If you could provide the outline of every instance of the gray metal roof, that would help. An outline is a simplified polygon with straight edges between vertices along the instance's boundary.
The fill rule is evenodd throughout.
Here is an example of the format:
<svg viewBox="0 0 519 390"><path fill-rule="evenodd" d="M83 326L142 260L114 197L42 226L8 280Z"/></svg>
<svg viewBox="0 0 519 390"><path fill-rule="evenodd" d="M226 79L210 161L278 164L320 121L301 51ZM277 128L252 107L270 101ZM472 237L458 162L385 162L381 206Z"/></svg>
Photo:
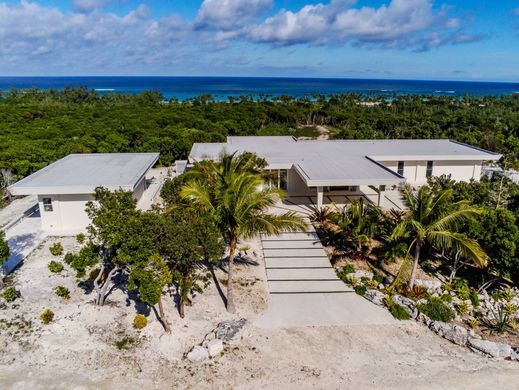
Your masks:
<svg viewBox="0 0 519 390"><path fill-rule="evenodd" d="M380 184L395 184L404 180L401 176L377 163L385 161L400 161L453 160L476 161L498 160L501 155L450 140L298 140L292 137L248 137L228 137L227 143L202 143L194 144L189 157L191 163L207 159L216 159L224 152L252 152L266 159L271 169L289 169L294 167L309 186Z"/></svg>
<svg viewBox="0 0 519 390"><path fill-rule="evenodd" d="M102 186L110 190L122 189L132 191L144 175L157 161L160 153L100 153L98 154L71 154L55 162L12 185L8 189L10 193L14 195L89 194L94 192L96 187Z"/></svg>

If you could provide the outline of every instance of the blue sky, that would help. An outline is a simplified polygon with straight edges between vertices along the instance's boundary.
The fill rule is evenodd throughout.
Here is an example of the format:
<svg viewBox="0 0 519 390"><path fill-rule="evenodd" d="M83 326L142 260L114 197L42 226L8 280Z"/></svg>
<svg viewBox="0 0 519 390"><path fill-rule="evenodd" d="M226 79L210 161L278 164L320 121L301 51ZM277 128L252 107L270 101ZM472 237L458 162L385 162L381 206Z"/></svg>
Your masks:
<svg viewBox="0 0 519 390"><path fill-rule="evenodd" d="M487 0L436 1L432 0L338 0L323 1L297 0L174 0L152 1L120 0L52 0L24 1L0 0L0 75L212 75L381 78L519 81L519 2L504 0L491 2Z"/></svg>

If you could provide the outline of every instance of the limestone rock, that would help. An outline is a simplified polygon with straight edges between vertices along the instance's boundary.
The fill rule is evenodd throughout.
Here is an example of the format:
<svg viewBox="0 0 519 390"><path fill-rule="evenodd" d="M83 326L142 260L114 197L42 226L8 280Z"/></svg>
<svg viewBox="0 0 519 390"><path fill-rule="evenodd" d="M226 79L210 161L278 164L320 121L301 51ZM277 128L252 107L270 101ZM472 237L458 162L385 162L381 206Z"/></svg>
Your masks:
<svg viewBox="0 0 519 390"><path fill-rule="evenodd" d="M468 341L470 346L493 357L497 357L506 358L510 357L512 353L512 349L510 345L501 343L493 342L492 341L473 338L469 338Z"/></svg>
<svg viewBox="0 0 519 390"><path fill-rule="evenodd" d="M435 290L440 289L442 284L441 281L437 280L432 280L416 279L415 284L416 282L416 285L422 286L428 289L429 290Z"/></svg>
<svg viewBox="0 0 519 390"><path fill-rule="evenodd" d="M348 274L347 278L349 279L353 279L352 278L360 280L361 278L365 278L372 279L374 275L373 272L369 271L364 271L360 270L353 273Z"/></svg>
<svg viewBox="0 0 519 390"><path fill-rule="evenodd" d="M411 299L405 297L397 294L393 296L393 302L403 307L414 320L418 315L418 310L415 308L414 303Z"/></svg>
<svg viewBox="0 0 519 390"><path fill-rule="evenodd" d="M432 321L429 326L431 330L446 339L458 345L462 345L463 346L467 344L468 336L467 330L463 327L456 325L446 323L439 321Z"/></svg>
<svg viewBox="0 0 519 390"><path fill-rule="evenodd" d="M209 354L209 356L213 357L218 355L219 354L223 351L223 344L222 340L218 339L214 339L210 341L209 341L207 345L207 349Z"/></svg>
<svg viewBox="0 0 519 390"><path fill-rule="evenodd" d="M201 362L209 358L209 355L208 350L201 346L195 346L187 355L188 360L192 362Z"/></svg>
<svg viewBox="0 0 519 390"><path fill-rule="evenodd" d="M385 306L384 299L387 295L382 292L377 290L372 289L368 289L370 290L367 290L364 296L367 299L373 303L380 306Z"/></svg>
<svg viewBox="0 0 519 390"><path fill-rule="evenodd" d="M215 332L216 339L220 339L225 343L241 340L243 333L247 320L243 318L239 320L234 320L224 321L218 324L217 329L216 327Z"/></svg>

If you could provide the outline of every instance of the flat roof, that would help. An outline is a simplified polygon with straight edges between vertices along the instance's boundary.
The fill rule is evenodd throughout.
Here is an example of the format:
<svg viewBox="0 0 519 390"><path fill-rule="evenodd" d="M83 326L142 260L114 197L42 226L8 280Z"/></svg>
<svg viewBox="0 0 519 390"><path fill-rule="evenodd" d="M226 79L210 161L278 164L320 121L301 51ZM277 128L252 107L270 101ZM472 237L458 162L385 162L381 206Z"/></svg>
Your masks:
<svg viewBox="0 0 519 390"><path fill-rule="evenodd" d="M295 168L308 186L358 185L369 184L398 184L406 179L377 162L392 161L424 161L428 160L441 161L476 161L499 160L501 155L455 141L446 139L420 140L301 140L288 136L274 137L246 136L244 137L228 137L227 143L195 143L188 158L193 162L209 159L217 159L223 152L232 153L252 152L265 159L271 169L286 169Z"/></svg>
<svg viewBox="0 0 519 390"><path fill-rule="evenodd" d="M43 195L66 194L90 194L95 192L95 188L102 186L112 191L120 189L128 191L133 191L142 178L157 161L160 153L96 153L92 154L71 154L45 167L7 188L12 195Z"/></svg>

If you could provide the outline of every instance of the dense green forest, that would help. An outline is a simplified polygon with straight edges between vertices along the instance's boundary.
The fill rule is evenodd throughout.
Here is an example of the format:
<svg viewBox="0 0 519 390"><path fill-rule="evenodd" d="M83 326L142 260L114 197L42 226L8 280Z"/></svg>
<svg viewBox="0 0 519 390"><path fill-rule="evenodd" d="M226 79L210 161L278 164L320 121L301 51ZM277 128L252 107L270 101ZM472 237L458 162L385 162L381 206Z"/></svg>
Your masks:
<svg viewBox="0 0 519 390"><path fill-rule="evenodd" d="M289 97L255 100L245 97L219 102L207 95L181 102L174 100L166 101L160 93L151 91L136 95L101 95L86 88L71 88L62 90L12 90L0 93L0 169L6 169L17 177L24 176L69 153L100 152L161 151L161 164L170 164L176 159L185 158L193 142L224 141L227 135L265 135L298 134L304 126L324 125L331 129L330 138L450 138L506 154L512 162L519 153L519 95L499 97L462 98L410 96L393 98L391 102L375 96L370 98L382 103L372 106L362 104L363 98L359 95L315 96L311 98L294 99Z"/></svg>

